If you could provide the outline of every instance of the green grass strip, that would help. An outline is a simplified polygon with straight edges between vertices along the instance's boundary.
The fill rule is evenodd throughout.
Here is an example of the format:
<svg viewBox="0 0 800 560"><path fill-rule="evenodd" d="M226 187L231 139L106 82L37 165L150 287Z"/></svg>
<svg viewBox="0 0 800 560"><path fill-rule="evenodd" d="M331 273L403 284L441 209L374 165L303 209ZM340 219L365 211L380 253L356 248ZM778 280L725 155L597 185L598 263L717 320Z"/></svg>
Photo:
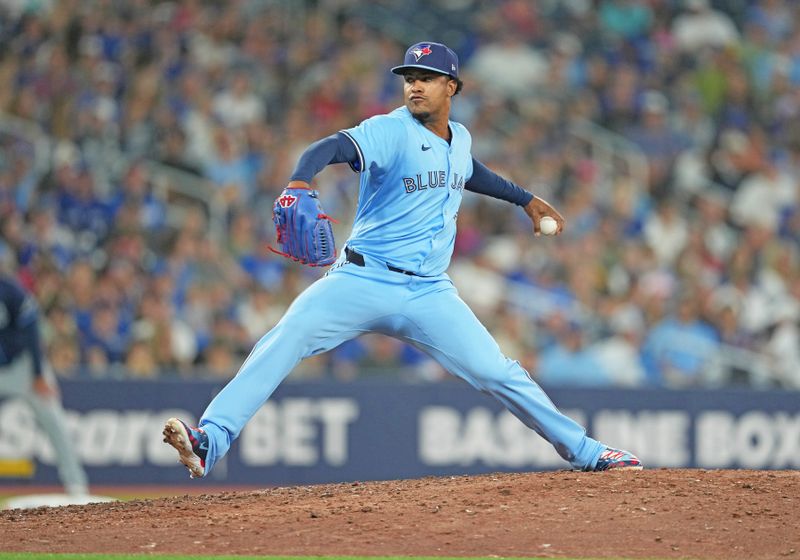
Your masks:
<svg viewBox="0 0 800 560"><path fill-rule="evenodd" d="M446 557L412 557L406 556L402 557L396 556L377 557L371 556L201 556L138 554L66 554L44 553L6 553L0 552L0 560L142 560L146 558L158 560L197 560L201 558L205 560L251 560L255 559L282 560L467 560L462 557L458 558ZM500 560L504 557L472 557L468 560ZM561 557L561 560L600 560L585 557L570 559ZM530 558L513 557L509 560L535 560ZM615 560L625 560L621 557ZM607 558L602 560L614 560Z"/></svg>

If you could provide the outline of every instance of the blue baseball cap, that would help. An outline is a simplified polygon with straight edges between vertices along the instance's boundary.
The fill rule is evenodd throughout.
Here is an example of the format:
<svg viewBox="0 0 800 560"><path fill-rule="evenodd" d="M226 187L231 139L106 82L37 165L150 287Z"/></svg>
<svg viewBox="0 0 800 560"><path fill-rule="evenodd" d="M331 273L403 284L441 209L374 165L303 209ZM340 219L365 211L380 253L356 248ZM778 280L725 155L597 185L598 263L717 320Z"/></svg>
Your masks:
<svg viewBox="0 0 800 560"><path fill-rule="evenodd" d="M447 75L453 78L458 78L458 58L454 51L445 45L440 43L430 42L421 42L411 46L406 52L403 65L392 68L393 73L401 75L411 69L419 69L428 70Z"/></svg>

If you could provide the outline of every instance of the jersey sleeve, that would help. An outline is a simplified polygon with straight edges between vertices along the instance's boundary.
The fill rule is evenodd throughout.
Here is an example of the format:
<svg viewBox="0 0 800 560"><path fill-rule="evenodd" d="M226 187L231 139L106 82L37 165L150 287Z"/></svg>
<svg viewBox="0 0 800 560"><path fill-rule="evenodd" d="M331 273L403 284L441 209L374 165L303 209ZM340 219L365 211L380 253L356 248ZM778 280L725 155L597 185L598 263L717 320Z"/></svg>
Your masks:
<svg viewBox="0 0 800 560"><path fill-rule="evenodd" d="M38 319L39 311L37 303L33 296L25 291L19 286L15 284L7 283L3 292L3 303L8 311L8 323L7 327L15 332L16 344L20 349L28 350L32 359L34 376L38 377L43 374L43 358L40 344Z"/></svg>
<svg viewBox="0 0 800 560"><path fill-rule="evenodd" d="M392 163L404 144L407 135L405 126L401 120L387 115L379 115L365 120L356 127L339 131L352 141L358 154L357 162L350 162L351 168L357 172L362 172L376 166L380 168L386 168Z"/></svg>
<svg viewBox="0 0 800 560"><path fill-rule="evenodd" d="M342 133L338 133L319 140L308 147L300 158L289 180L293 181L297 180L309 182L326 166L333 163L348 162L351 166L359 160L354 143Z"/></svg>
<svg viewBox="0 0 800 560"><path fill-rule="evenodd" d="M18 332L20 337L24 342L30 352L32 360L33 372L35 377L41 377L43 374L43 364L44 362L40 340L38 318L38 307L33 297L28 296L23 303L18 318Z"/></svg>
<svg viewBox="0 0 800 560"><path fill-rule="evenodd" d="M466 182L465 187L466 190L486 195L513 203L525 207L533 198L533 194L527 191L509 180L504 178L490 170L483 164L473 157L470 166L471 170L470 177Z"/></svg>

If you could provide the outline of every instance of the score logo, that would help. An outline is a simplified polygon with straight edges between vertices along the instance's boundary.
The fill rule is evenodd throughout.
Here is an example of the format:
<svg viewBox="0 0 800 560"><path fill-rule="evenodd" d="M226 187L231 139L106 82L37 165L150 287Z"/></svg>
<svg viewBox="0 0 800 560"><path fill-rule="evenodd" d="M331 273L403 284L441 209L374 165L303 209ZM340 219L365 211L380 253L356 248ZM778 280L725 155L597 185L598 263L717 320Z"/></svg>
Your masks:
<svg viewBox="0 0 800 560"><path fill-rule="evenodd" d="M333 466L345 465L349 456L348 435L350 426L359 416L358 404L354 399L338 398L286 398L266 403L255 415L243 431L239 442L241 461L248 466L260 466L280 464L291 466L312 466L320 463ZM161 441L161 432L165 418L176 416L194 425L196 418L186 410L125 410L98 409L85 412L66 411L67 431L81 461L86 467L139 466L151 465L175 467L176 462L175 451ZM31 408L21 399L0 400L0 461L36 459L47 465L55 465L55 454L49 439L38 427Z"/></svg>
<svg viewBox="0 0 800 560"><path fill-rule="evenodd" d="M195 420L188 411L176 409L153 410L126 410L97 409L82 413L70 410L65 412L66 430L81 462L86 466L141 466L147 464L163 466L175 464L175 451L162 443L160 434L165 419L174 416L182 418L191 423ZM0 459L37 459L48 465L55 465L55 453L49 438L38 426L32 410L22 399L11 399L0 402Z"/></svg>

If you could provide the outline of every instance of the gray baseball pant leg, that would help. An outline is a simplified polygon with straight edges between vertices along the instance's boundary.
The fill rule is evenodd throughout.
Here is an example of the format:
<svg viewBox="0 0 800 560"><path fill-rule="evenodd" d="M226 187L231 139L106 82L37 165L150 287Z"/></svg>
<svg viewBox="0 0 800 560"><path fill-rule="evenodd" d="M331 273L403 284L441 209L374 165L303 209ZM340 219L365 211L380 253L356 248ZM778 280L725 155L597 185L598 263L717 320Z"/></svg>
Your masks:
<svg viewBox="0 0 800 560"><path fill-rule="evenodd" d="M70 439L66 429L66 417L60 401L57 397L51 398L44 398L35 393L33 386L34 379L32 361L28 355L24 355L7 366L0 368L0 396L23 398L31 407L38 424L48 437L54 449L59 477L67 493L74 495L84 495L88 493L88 479L75 451L74 444ZM49 371L44 375L53 375Z"/></svg>

